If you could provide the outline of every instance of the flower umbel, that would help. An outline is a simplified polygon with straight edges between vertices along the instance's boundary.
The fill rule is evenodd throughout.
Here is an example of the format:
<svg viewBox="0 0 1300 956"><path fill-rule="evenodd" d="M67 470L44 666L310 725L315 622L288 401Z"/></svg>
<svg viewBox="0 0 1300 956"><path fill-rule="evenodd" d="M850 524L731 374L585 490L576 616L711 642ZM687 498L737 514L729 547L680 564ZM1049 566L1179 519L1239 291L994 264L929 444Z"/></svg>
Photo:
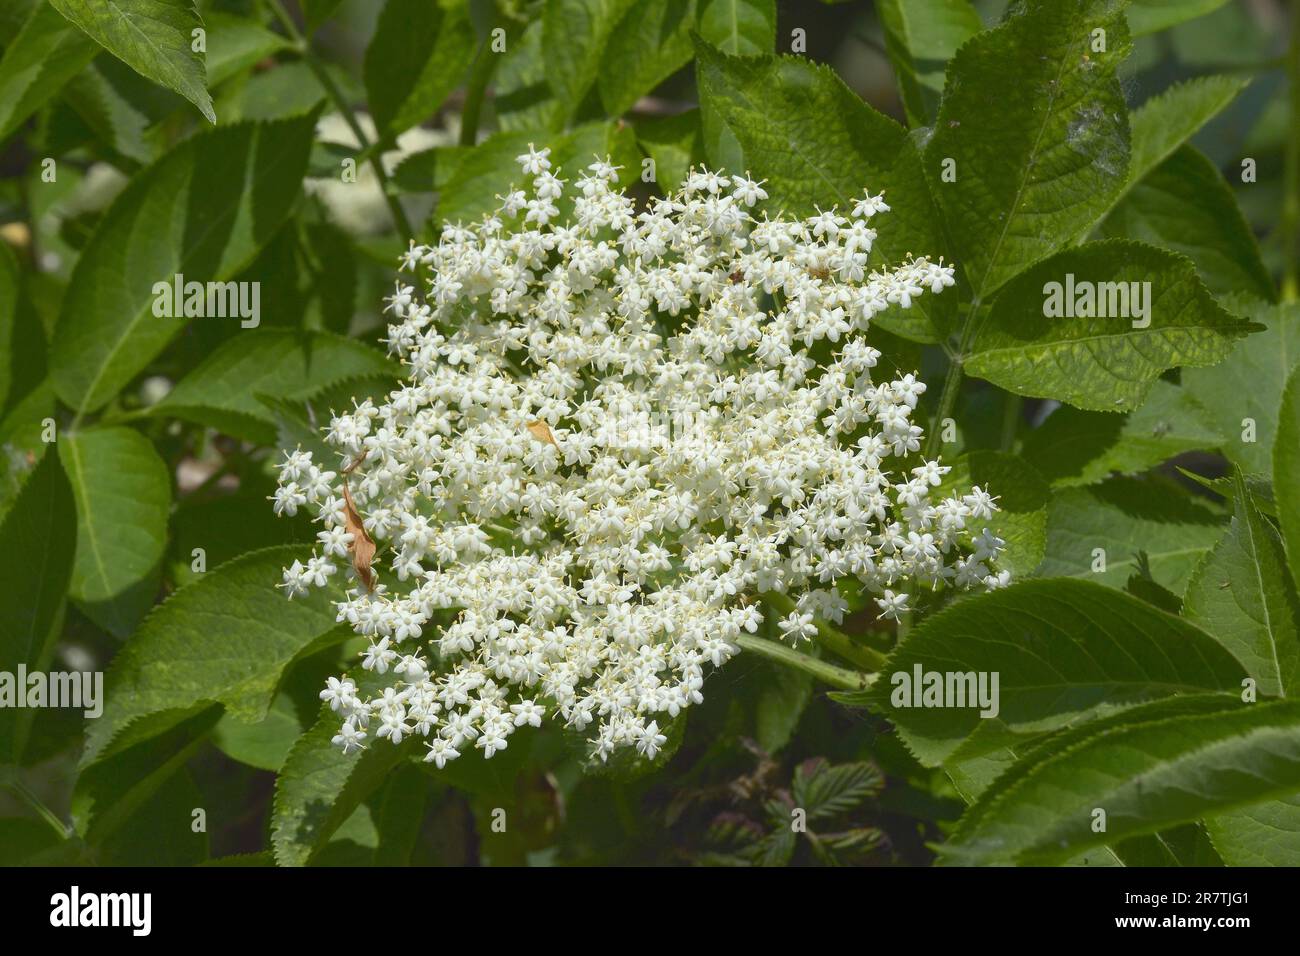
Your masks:
<svg viewBox="0 0 1300 956"><path fill-rule="evenodd" d="M920 458L922 431L911 419L926 386L909 373L872 381L882 355L863 340L873 316L953 285L953 267L916 257L888 270L868 265L884 197L865 195L847 217L830 210L801 221L755 217L750 209L767 197L760 182L706 171L692 172L680 190L639 210L616 186L617 168L597 160L568 189L543 148L518 158L533 188L508 192L496 213L473 225L447 227L434 247L411 244L401 267L415 277L387 299L389 351L409 365L408 380L381 404L365 400L331 420L326 439L339 455L336 474L301 450L286 455L274 504L279 513L310 506L322 524L317 552L283 572L289 597L348 576L337 614L371 641L361 665L388 682L372 696L334 677L321 696L344 721L335 742L349 752L379 738L421 737L438 767L474 748L488 757L505 748L516 728L555 718L592 736L593 751L603 759L622 746L652 758L666 743L665 724L701 698L705 672L737 653L736 637L763 624L762 592L788 593L795 609L774 624L793 643L814 636L818 618L838 623L858 590L871 595L884 618L899 619L917 589L998 587L1010 578L994 566L1004 544L984 524L998 507L985 489L934 497L949 468ZM360 537L377 546L371 588L348 560Z"/></svg>

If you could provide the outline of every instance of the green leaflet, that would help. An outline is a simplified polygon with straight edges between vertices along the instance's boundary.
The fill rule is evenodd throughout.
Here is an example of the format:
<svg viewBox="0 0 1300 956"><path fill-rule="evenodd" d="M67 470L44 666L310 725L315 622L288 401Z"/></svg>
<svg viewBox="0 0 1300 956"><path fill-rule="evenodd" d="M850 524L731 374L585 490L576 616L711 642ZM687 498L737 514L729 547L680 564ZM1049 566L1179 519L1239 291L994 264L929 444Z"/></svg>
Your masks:
<svg viewBox="0 0 1300 956"><path fill-rule="evenodd" d="M1149 99L1133 112L1131 119L1132 143L1129 183L1130 188L1141 181L1214 117L1227 107L1250 82L1235 76L1212 76L1199 77L1179 83Z"/></svg>
<svg viewBox="0 0 1300 956"><path fill-rule="evenodd" d="M775 0L698 0L696 28L705 41L727 54L746 56L772 53L775 46L777 13Z"/></svg>
<svg viewBox="0 0 1300 956"><path fill-rule="evenodd" d="M76 528L72 491L55 454L47 451L27 478L0 523L0 578L19 592L17 601L0 616L0 669L14 675L21 664L31 671L43 670L49 661L63 618L64 596L72 574ZM35 710L0 706L0 763L17 763L23 752Z"/></svg>
<svg viewBox="0 0 1300 956"><path fill-rule="evenodd" d="M928 125L936 110L944 83L944 67L960 45L984 29L980 16L968 0L882 0L876 7L884 32L887 52L897 78L909 125L915 127Z"/></svg>
<svg viewBox="0 0 1300 956"><path fill-rule="evenodd" d="M1000 292L976 333L966 371L1018 394L1052 398L1095 411L1125 411L1139 406L1162 371L1178 366L1206 366L1224 359L1235 340L1258 327L1231 315L1213 300L1189 259L1157 248L1125 240L1106 240L1063 251L1021 274Z"/></svg>
<svg viewBox="0 0 1300 956"><path fill-rule="evenodd" d="M288 40L251 19L214 12L208 14L206 20L208 32L206 63L208 84L213 87L251 67L266 58L291 47Z"/></svg>
<svg viewBox="0 0 1300 956"><path fill-rule="evenodd" d="M1009 569L1016 578L1028 576L1038 567L1044 556L1049 489L1040 476L1021 457L1001 452L978 450L964 454L951 463L951 470L941 485L931 491L931 501L936 502L947 496L966 494L975 484L998 496L1001 510L990 520L970 529L977 535L984 525L1007 542L1007 546L997 567Z"/></svg>
<svg viewBox="0 0 1300 956"><path fill-rule="evenodd" d="M1278 428L1278 438L1273 453L1272 469L1274 494L1278 518L1295 582L1300 586L1300 370L1292 370L1282 397Z"/></svg>
<svg viewBox="0 0 1300 956"><path fill-rule="evenodd" d="M1262 474L1272 471L1274 446L1284 386L1295 365L1300 362L1300 305L1293 303L1271 306L1266 303L1231 300L1229 306L1265 326L1265 330L1251 335L1239 342L1225 360L1212 368L1186 369L1182 374L1182 387L1199 404L1203 421L1223 434L1225 441L1219 448L1229 460L1241 466L1244 472Z"/></svg>
<svg viewBox="0 0 1300 956"><path fill-rule="evenodd" d="M298 195L310 148L316 117L312 114L278 122L227 126L188 139L153 166L137 175L109 208L78 261L62 309L52 351L52 374L59 397L80 414L98 409L147 365L189 321L240 323L240 317L188 319L155 314L157 283L173 284L175 275L185 275L185 282L225 282L239 273L275 233Z"/></svg>
<svg viewBox="0 0 1300 956"><path fill-rule="evenodd" d="M1271 301L1276 295L1271 278L1261 259L1258 243L1246 222L1229 187L1213 164L1191 145L1184 145L1132 187L1123 200L1114 208L1100 227L1103 235L1139 240L1186 255L1193 261L1211 293L1246 293Z"/></svg>
<svg viewBox="0 0 1300 956"><path fill-rule="evenodd" d="M1193 625L1120 592L1088 582L1056 579L1027 581L958 602L919 624L893 654L864 699L894 723L913 753L927 766L991 752L1031 735L1057 730L1112 710L1176 694L1239 689L1244 669L1221 645ZM916 706L916 670L923 673L999 675L995 714L981 716L982 707L969 697L962 707L950 699L941 706Z"/></svg>
<svg viewBox="0 0 1300 956"><path fill-rule="evenodd" d="M545 0L539 40L545 52L538 65L556 103L554 124L562 129L578 112L601 74L601 65L617 25L636 0Z"/></svg>
<svg viewBox="0 0 1300 956"><path fill-rule="evenodd" d="M346 756L331 743L341 721L326 707L322 707L320 719L294 745L277 776L271 826L271 840L277 863L282 866L304 866L353 812L388 776L396 765L416 753L415 741L412 737L399 747L380 740L360 753Z"/></svg>
<svg viewBox="0 0 1300 956"><path fill-rule="evenodd" d="M1248 674L1257 680L1260 696L1286 696L1300 690L1300 606L1288 568L1280 537L1259 511L1238 468L1233 492L1234 516L1226 534L1202 560L1189 582L1183 604L1183 615L1216 637L1246 668Z"/></svg>
<svg viewBox="0 0 1300 956"><path fill-rule="evenodd" d="M602 57L598 90L607 115L617 116L627 111L642 97L690 61L692 54L691 27L694 21L696 0L635 0L610 35Z"/></svg>
<svg viewBox="0 0 1300 956"><path fill-rule="evenodd" d="M1129 415L1084 411L1064 404L1051 413L1044 423L1026 434L1021 454L1054 488L1097 483L1116 473L1128 475L1144 472L1177 455L1192 450L1217 448L1225 441L1219 433L1201 421L1200 410L1183 388L1163 380L1156 380L1145 402Z"/></svg>
<svg viewBox="0 0 1300 956"><path fill-rule="evenodd" d="M69 595L87 615L117 637L127 637L156 598L160 562L165 549L171 497L171 478L167 466L148 439L129 427L96 428L66 434L58 443L59 456L77 501L77 547Z"/></svg>
<svg viewBox="0 0 1300 956"><path fill-rule="evenodd" d="M364 63L365 84L373 117L381 135L396 135L434 116L448 95L458 86L474 55L475 40L466 0L386 0L374 36L367 48Z"/></svg>
<svg viewBox="0 0 1300 956"><path fill-rule="evenodd" d="M697 108L678 114L661 117L652 117L638 120L635 127L638 144L655 163L655 181L662 193L668 194L685 180L691 166L703 160L703 144L700 113Z"/></svg>
<svg viewBox="0 0 1300 956"><path fill-rule="evenodd" d="M359 376L387 374L396 382L401 370L378 351L359 342L324 332L307 333L280 329L241 330L178 383L166 397L148 410L154 415L176 417L217 428L223 432L263 444L274 444L277 420L257 396L293 400L302 399L332 383Z"/></svg>
<svg viewBox="0 0 1300 956"><path fill-rule="evenodd" d="M50 0L51 5L93 40L142 75L182 95L196 106L212 124L217 122L206 86L204 55L194 51L195 31L203 29L203 22L195 10L192 0Z"/></svg>
<svg viewBox="0 0 1300 956"><path fill-rule="evenodd" d="M862 102L829 68L793 56L728 57L700 42L696 64L707 155L712 165L766 180L767 210L801 216L812 215L816 208L846 207L865 193L885 190L891 211L882 218L871 263L900 263L909 252L937 259L945 250L936 230L937 215L913 144L904 128ZM952 323L957 297L947 293L932 297L928 292L907 309L892 309L872 321L882 328L915 341L934 342ZM735 150L722 146L724 132Z"/></svg>
<svg viewBox="0 0 1300 956"><path fill-rule="evenodd" d="M1006 862L1048 864L1062 861L1087 848L1183 823L1300 790L1300 703L1288 701L1255 704L1225 703L1215 706L1215 700L1206 703L1205 712L1166 716L1160 705L1129 711L1103 734L1085 726L1053 742L1054 753L1041 755L1026 772L1004 776L975 803L944 852L953 862L971 864ZM1095 809L1105 811L1106 831L1094 832L1093 823Z"/></svg>
<svg viewBox="0 0 1300 956"><path fill-rule="evenodd" d="M1117 0L1027 0L1016 15L965 43L949 63L944 96L925 154L925 171L946 217L952 252L977 300L983 300L1027 266L1068 245L1097 221L1127 180L1129 157L1127 108L1115 72L1129 50L1127 31ZM1105 30L1106 50L1097 52L1091 40L1095 29Z"/></svg>
<svg viewBox="0 0 1300 956"><path fill-rule="evenodd" d="M1139 567L1139 555L1144 556L1154 581L1180 596L1196 564L1221 536L1224 522L1218 511L1158 482L1116 478L1097 485L1062 490L1054 495L1048 509L1046 556L1038 571L1041 575L1083 577L1120 589Z"/></svg>
<svg viewBox="0 0 1300 956"><path fill-rule="evenodd" d="M305 554L299 546L283 546L252 552L205 573L155 609L114 659L105 679L106 704L101 718L89 724L83 766L94 763L117 734L143 716L192 707L201 700L221 703L229 714L250 722L264 718L284 669L301 654L346 637L346 628L336 627L329 595L323 588L289 602L277 587L282 569Z"/></svg>
<svg viewBox="0 0 1300 956"><path fill-rule="evenodd" d="M0 244L0 411L6 407L13 378L12 360L14 332L19 304L20 274L17 260L7 244Z"/></svg>
<svg viewBox="0 0 1300 956"><path fill-rule="evenodd" d="M1132 0L1128 9L1128 19L1135 37L1157 32L1212 12L1225 4L1228 0Z"/></svg>
<svg viewBox="0 0 1300 956"><path fill-rule="evenodd" d="M1229 866L1300 866L1300 793L1248 806L1212 817L1205 822L1215 848Z"/></svg>
<svg viewBox="0 0 1300 956"><path fill-rule="evenodd" d="M88 64L99 48L47 3L41 3L34 7L19 33L5 49L0 62L0 140L4 140L34 112L62 89L63 85Z"/></svg>

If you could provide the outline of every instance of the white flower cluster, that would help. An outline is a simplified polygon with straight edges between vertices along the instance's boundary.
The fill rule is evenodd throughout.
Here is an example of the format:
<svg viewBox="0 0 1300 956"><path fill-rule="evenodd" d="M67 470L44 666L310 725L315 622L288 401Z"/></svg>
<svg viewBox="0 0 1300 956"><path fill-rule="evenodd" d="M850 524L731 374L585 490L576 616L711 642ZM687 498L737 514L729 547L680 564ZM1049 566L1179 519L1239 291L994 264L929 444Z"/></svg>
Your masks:
<svg viewBox="0 0 1300 956"><path fill-rule="evenodd" d="M871 271L872 218L888 209L881 196L865 196L846 217L829 210L804 221L756 219L748 210L767 196L759 182L695 171L678 192L639 209L614 186L618 172L606 161L593 162L568 195L545 150L530 150L519 160L534 189L509 192L497 212L471 227L448 227L435 247L412 245L402 261L422 290L399 281L390 300L389 349L409 365L409 380L380 406L368 400L333 418L325 438L340 454L337 474L302 450L286 456L274 501L281 514L310 505L323 525L316 554L284 571L289 597L326 584L342 565L353 577L337 615L371 640L362 667L392 678L380 696L364 696L352 679L331 679L322 695L344 721L335 743L352 752L372 734L395 743L419 734L439 767L471 746L492 757L516 728L555 714L572 729L592 728L594 753L603 759L624 745L651 757L665 744L665 722L701 699L705 671L736 654L736 636L762 624L762 592L783 592L796 602L778 627L793 642L812 636L817 618L840 622L852 592L865 588L887 618L898 619L917 587L997 587L1009 579L993 565L1004 543L983 525L998 507L981 487L932 500L948 468L918 456L922 430L910 419L926 386L910 373L876 385L871 374L881 355L861 338L874 315L953 285L953 268L918 257L887 271ZM383 582L357 563L359 546L383 554Z"/></svg>

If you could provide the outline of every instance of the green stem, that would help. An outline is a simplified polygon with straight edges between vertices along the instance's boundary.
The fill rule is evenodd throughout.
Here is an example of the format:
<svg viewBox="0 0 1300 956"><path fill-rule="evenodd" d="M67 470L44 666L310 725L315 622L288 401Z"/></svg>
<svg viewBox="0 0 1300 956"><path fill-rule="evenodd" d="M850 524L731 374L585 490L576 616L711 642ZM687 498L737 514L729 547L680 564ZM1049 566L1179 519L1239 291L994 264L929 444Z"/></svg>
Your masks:
<svg viewBox="0 0 1300 956"><path fill-rule="evenodd" d="M20 780L15 777L5 781L5 786L16 796L29 805L57 834L61 840L68 840L72 829L65 823L48 807L40 800L38 796Z"/></svg>
<svg viewBox="0 0 1300 956"><path fill-rule="evenodd" d="M797 651L769 639L747 634L742 634L734 640L742 649L767 658L773 661L802 671L825 683L842 690L861 690L870 686L876 678L876 674L867 674L839 667Z"/></svg>
<svg viewBox="0 0 1300 956"><path fill-rule="evenodd" d="M964 348L950 356L950 361L940 395L939 405L935 416L930 425L930 430L926 440L925 457L932 460L938 456L940 443L945 420L951 417L958 397L963 376L963 363Z"/></svg>
<svg viewBox="0 0 1300 956"><path fill-rule="evenodd" d="M495 70L499 57L490 49L491 35L489 32L481 42L467 83L465 100L462 112L459 142L461 146L472 146L476 144L482 109L487 87Z"/></svg>
<svg viewBox="0 0 1300 956"><path fill-rule="evenodd" d="M1005 452L1014 451L1023 407L1023 398L1013 393L1006 393L1003 397L1004 402L1002 426L1000 440L1000 449Z"/></svg>
<svg viewBox="0 0 1300 956"><path fill-rule="evenodd" d="M282 0L267 0L270 8L288 34L302 58L322 86L335 108L343 117L356 140L360 151L369 154L369 159L395 224L404 237L409 240L413 239L415 233L398 199L391 189L389 177L383 167L381 150L371 151L372 143L363 131L351 106L321 60L315 54L306 38L283 6Z"/></svg>
<svg viewBox="0 0 1300 956"><path fill-rule="evenodd" d="M1300 10L1292 9L1292 27L1287 57L1290 121L1285 154L1283 207L1279 226L1282 241L1283 277L1281 292L1283 301L1292 302L1300 298L1300 262L1296 261L1300 253Z"/></svg>
<svg viewBox="0 0 1300 956"><path fill-rule="evenodd" d="M814 622L817 629L817 642L827 650L852 663L871 672L880 671L887 657L880 652L855 640L837 629L827 622L816 618ZM795 608L795 601L788 595L776 591L764 593L763 597L773 608L784 614L790 614Z"/></svg>

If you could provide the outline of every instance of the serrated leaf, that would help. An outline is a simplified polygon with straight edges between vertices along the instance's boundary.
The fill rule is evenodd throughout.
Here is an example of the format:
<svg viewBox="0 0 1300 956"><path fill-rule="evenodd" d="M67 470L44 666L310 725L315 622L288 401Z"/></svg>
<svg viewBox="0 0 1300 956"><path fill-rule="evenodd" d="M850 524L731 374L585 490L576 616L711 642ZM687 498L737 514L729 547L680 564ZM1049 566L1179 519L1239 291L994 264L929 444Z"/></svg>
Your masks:
<svg viewBox="0 0 1300 956"><path fill-rule="evenodd" d="M0 522L0 578L16 590L15 600L0 618L0 669L14 675L21 664L31 671L42 671L49 661L62 619L65 593L72 574L76 528L72 491L55 454L47 451L29 474ZM0 709L0 755L4 762L17 763L23 752L34 711L26 708L4 707Z"/></svg>
<svg viewBox="0 0 1300 956"><path fill-rule="evenodd" d="M1288 377L1300 359L1300 304L1288 303L1279 305L1231 299L1228 305L1266 328L1241 340L1224 361L1211 368L1187 369L1182 374L1182 387L1201 406L1203 420L1226 437L1220 449L1227 458L1248 473L1262 474L1272 471L1275 439L1282 396Z"/></svg>
<svg viewBox="0 0 1300 956"><path fill-rule="evenodd" d="M695 108L675 115L637 119L635 130L638 143L655 163L655 180L661 193L667 194L684 182L692 165L703 159L703 144L699 110Z"/></svg>
<svg viewBox="0 0 1300 956"><path fill-rule="evenodd" d="M1206 825L1215 849L1228 866L1300 866L1300 793L1266 801L1208 818Z"/></svg>
<svg viewBox="0 0 1300 956"><path fill-rule="evenodd" d="M1277 441L1274 448L1272 466L1273 486L1277 514L1294 581L1300 587L1300 366L1289 375L1280 406Z"/></svg>
<svg viewBox="0 0 1300 956"><path fill-rule="evenodd" d="M875 7L884 32L886 50L895 73L909 124L913 127L928 125L937 108L944 83L944 72L947 62L964 42L984 29L978 13L968 0L881 0Z"/></svg>
<svg viewBox="0 0 1300 956"><path fill-rule="evenodd" d="M49 4L42 2L34 7L19 32L5 48L0 63L0 140L4 140L88 64L98 51L98 47L80 31L75 28Z"/></svg>
<svg viewBox="0 0 1300 956"><path fill-rule="evenodd" d="M756 670L746 676L747 682L752 682L755 696L755 736L760 747L769 754L775 754L788 744L811 697L813 682L811 676L803 672L764 661Z"/></svg>
<svg viewBox="0 0 1300 956"><path fill-rule="evenodd" d="M212 730L212 743L228 757L252 767L274 772L280 769L295 743L304 732L290 698L279 694L263 719L256 723L248 723L228 715L222 715Z"/></svg>
<svg viewBox="0 0 1300 956"><path fill-rule="evenodd" d="M106 703L101 717L89 725L83 765L93 764L116 734L139 717L194 705L198 701L217 702L238 719L255 722L265 717L284 669L300 654L346 637L346 628L336 627L330 597L322 588L289 602L277 587L283 568L304 555L297 546L281 546L247 554L208 572L157 606L116 657L105 678Z"/></svg>
<svg viewBox="0 0 1300 956"><path fill-rule="evenodd" d="M796 766L792 787L792 794L796 805L805 810L810 821L826 819L854 809L866 800L878 794L884 788L884 777L875 765L867 762L860 762L831 766L824 759L818 758Z"/></svg>
<svg viewBox="0 0 1300 956"><path fill-rule="evenodd" d="M959 753L963 758L987 753L1018 737L1058 730L1116 708L1127 707L1170 695L1238 689L1245 670L1221 645L1193 625L1123 593L1090 582L1056 579L1028 581L965 600L944 610L919 625L893 653L866 698L894 723L913 752L927 765L937 765ZM916 706L933 674L983 674L985 699L939 699L940 706ZM915 679L918 666L923 674L920 686ZM995 697L991 675L998 674Z"/></svg>
<svg viewBox="0 0 1300 956"><path fill-rule="evenodd" d="M181 95L198 107L208 121L215 124L216 118L206 84L204 57L193 49L193 31L204 28L191 0L49 0L52 6L93 40L142 75Z"/></svg>
<svg viewBox="0 0 1300 956"><path fill-rule="evenodd" d="M1157 379L1143 405L1128 415L1084 411L1064 404L1051 413L1044 423L1027 434L1022 450L1023 456L1054 488L1099 483L1114 474L1129 475L1144 472L1186 451L1215 449L1224 441L1219 433L1202 422L1198 407L1180 386Z"/></svg>
<svg viewBox="0 0 1300 956"><path fill-rule="evenodd" d="M59 456L72 487L77 510L77 546L69 595L91 619L119 638L128 636L155 599L160 563L165 549L171 501L171 475L150 441L132 428L117 426L70 432L58 441Z"/></svg>
<svg viewBox="0 0 1300 956"><path fill-rule="evenodd" d="M286 38L262 26L254 20L211 11L206 17L207 35L206 67L208 84L213 87L251 67L268 57L291 47Z"/></svg>
<svg viewBox="0 0 1300 956"><path fill-rule="evenodd" d="M1195 565L1222 535L1224 518L1210 506L1162 484L1117 477L1097 485L1062 490L1053 496L1048 512L1046 555L1038 573L1047 576L1084 577L1115 588L1123 588L1130 575L1140 567L1139 555L1143 555L1154 581L1181 597Z"/></svg>
<svg viewBox="0 0 1300 956"><path fill-rule="evenodd" d="M1034 766L1005 784L1000 780L973 806L944 853L955 861L970 864L1005 862L1048 864L1062 861L1090 847L1177 825L1300 790L1300 702L1282 701L1271 703L1245 704L1160 719L1147 719L1143 708L1130 711L1104 734L1090 734L1087 727L1056 742L1057 752L1034 761ZM1106 831L1094 832L1094 809L1106 811Z"/></svg>
<svg viewBox="0 0 1300 956"><path fill-rule="evenodd" d="M365 83L373 116L381 135L396 135L434 116L446 98L459 84L474 55L475 41L466 0L387 0L366 53L364 63Z"/></svg>
<svg viewBox="0 0 1300 956"><path fill-rule="evenodd" d="M258 396L300 401L331 383L361 376L389 374L395 382L400 370L378 351L356 341L325 332L304 333L296 331L266 328L239 332L178 383L164 399L150 408L151 415L176 417L217 428L226 433L263 444L275 443L277 420Z"/></svg>
<svg viewBox="0 0 1300 956"><path fill-rule="evenodd" d="M977 485L999 498L998 504L1001 510L972 530L977 535L985 526L1006 541L1006 548L999 560L998 567L1008 569L1018 578L1032 574L1044 557L1049 490L1042 478L1022 459L1014 455L997 451L977 450L963 455L951 463L951 469L941 485L931 491L931 501L936 502L945 497L967 493L971 487Z"/></svg>
<svg viewBox="0 0 1300 956"><path fill-rule="evenodd" d="M1193 261L1211 293L1242 292L1270 300L1276 295L1271 278L1261 259L1259 246L1229 187L1213 164L1191 145L1184 145L1132 187L1123 200L1111 211L1100 227L1102 235L1138 240L1183 254Z"/></svg>
<svg viewBox="0 0 1300 956"><path fill-rule="evenodd" d="M988 318L980 325L965 366L968 372L1018 394L1052 398L1089 410L1118 412L1138 408L1161 373L1176 366L1210 366L1228 355L1235 340L1258 328L1229 314L1212 299L1189 259L1146 244L1108 239L1061 252L1016 277L994 300Z"/></svg>
<svg viewBox="0 0 1300 956"><path fill-rule="evenodd" d="M637 101L690 61L693 48L690 32L695 18L696 0L634 0L610 35L602 57L597 89L608 116L618 116L630 109Z"/></svg>
<svg viewBox="0 0 1300 956"><path fill-rule="evenodd" d="M697 44L696 72L704 121L706 151L713 167L766 180L766 210L804 216L860 199L866 190L885 191L891 211L882 218L870 263L900 263L909 252L938 259L945 250L937 232L937 213L921 171L919 156L905 129L864 103L830 68L791 56L729 57L701 43ZM881 328L916 341L933 342L951 325L957 297L926 294L908 309L894 308L872 319ZM719 149L717 129L710 136L710 123L721 124L740 152L736 156Z"/></svg>
<svg viewBox="0 0 1300 956"><path fill-rule="evenodd" d="M53 342L52 374L59 396L77 412L98 409L145 367L191 319L154 315L156 283L173 283L179 273L188 281L223 282L238 274L277 231L298 195L314 132L315 118L311 114L279 122L223 127L188 139L153 166L137 175L105 214L74 269Z"/></svg>
<svg viewBox="0 0 1300 956"><path fill-rule="evenodd" d="M1233 497L1234 514L1228 531L1197 567L1186 589L1182 614L1216 637L1246 668L1249 675L1257 680L1260 695L1285 696L1300 689L1300 606L1287 565L1280 536L1258 511L1239 468L1235 475Z"/></svg>
<svg viewBox="0 0 1300 956"><path fill-rule="evenodd" d="M772 53L774 49L777 19L776 0L700 0L697 7L696 28L704 40L725 54L746 56Z"/></svg>
<svg viewBox="0 0 1300 956"><path fill-rule="evenodd" d="M1028 0L998 27L968 41L949 62L943 100L925 154L925 167L938 201L945 213L952 251L977 300L983 300L1027 266L1067 246L1101 216L1126 181L1129 159L1128 110L1115 72L1129 50L1127 28L1115 0ZM1091 42L1093 29L1105 30L1106 52L1095 52ZM955 180L944 182L945 159L955 161Z"/></svg>
<svg viewBox="0 0 1300 956"><path fill-rule="evenodd" d="M271 826L271 840L277 863L282 866L305 866L353 812L413 750L409 745L395 746L382 742L359 753L345 756L331 741L339 726L338 718L323 706L321 717L294 745L277 776Z"/></svg>
<svg viewBox="0 0 1300 956"><path fill-rule="evenodd" d="M1143 103L1132 115L1132 152L1129 181L1130 187L1140 182L1206 124L1228 106L1250 82L1239 77L1214 75L1194 78L1173 86Z"/></svg>

